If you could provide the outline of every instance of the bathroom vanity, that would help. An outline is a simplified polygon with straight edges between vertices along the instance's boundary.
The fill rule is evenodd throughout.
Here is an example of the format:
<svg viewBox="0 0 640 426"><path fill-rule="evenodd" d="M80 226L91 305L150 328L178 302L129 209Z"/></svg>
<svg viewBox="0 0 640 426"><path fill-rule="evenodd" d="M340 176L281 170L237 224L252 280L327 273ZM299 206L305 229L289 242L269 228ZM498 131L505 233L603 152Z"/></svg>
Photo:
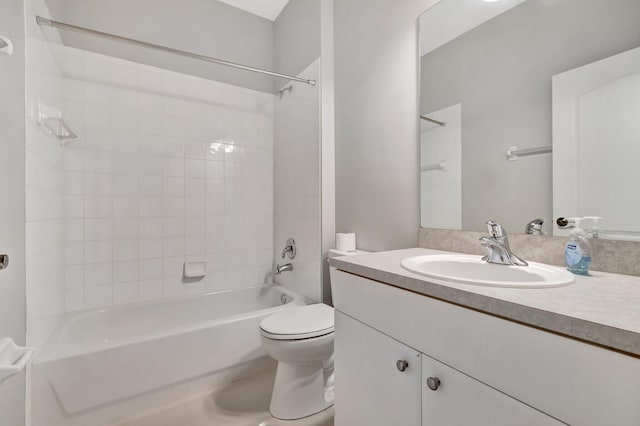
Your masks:
<svg viewBox="0 0 640 426"><path fill-rule="evenodd" d="M493 425L640 425L640 278L595 272L589 277L579 277L572 285L555 288L500 288L452 283L437 283L401 268L401 260L413 256L447 253L428 249L409 249L332 259L332 288L336 314L335 325L336 425Z"/></svg>

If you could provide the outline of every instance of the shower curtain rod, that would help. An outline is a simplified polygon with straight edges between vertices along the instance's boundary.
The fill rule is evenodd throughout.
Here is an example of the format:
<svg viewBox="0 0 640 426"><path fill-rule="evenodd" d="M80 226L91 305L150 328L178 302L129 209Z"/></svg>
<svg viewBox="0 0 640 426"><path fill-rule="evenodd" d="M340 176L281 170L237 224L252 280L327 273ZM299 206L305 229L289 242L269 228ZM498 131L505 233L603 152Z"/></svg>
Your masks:
<svg viewBox="0 0 640 426"><path fill-rule="evenodd" d="M120 36L83 27L73 25L37 16L36 21L38 25L51 27L90 35L105 39L113 40L145 47L168 52L225 66L256 73L264 74L272 76L304 83L316 86L316 81L274 72L219 59L186 51Z"/></svg>

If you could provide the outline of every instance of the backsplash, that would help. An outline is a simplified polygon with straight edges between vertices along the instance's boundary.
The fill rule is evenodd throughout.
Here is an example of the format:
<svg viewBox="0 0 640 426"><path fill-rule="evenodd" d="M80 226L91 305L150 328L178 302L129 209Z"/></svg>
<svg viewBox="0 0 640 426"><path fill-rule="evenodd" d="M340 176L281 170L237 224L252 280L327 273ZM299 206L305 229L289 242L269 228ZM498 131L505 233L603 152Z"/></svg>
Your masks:
<svg viewBox="0 0 640 426"><path fill-rule="evenodd" d="M591 270L629 275L640 276L640 264L632 260L640 258L640 243L631 241L620 241L600 239L590 239L593 260ZM560 266L564 266L564 253L567 237L537 236L522 234L509 234L509 242L513 252L523 259L538 262ZM419 228L419 247L472 254L487 254L477 240L486 234L481 232Z"/></svg>

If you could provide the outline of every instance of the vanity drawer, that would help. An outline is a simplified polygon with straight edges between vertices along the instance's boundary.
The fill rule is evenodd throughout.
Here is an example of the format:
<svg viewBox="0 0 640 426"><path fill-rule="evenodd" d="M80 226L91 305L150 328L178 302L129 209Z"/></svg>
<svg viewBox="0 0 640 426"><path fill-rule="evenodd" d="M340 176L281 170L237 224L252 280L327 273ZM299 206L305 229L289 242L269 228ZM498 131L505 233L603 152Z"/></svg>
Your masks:
<svg viewBox="0 0 640 426"><path fill-rule="evenodd" d="M552 416L573 425L640 425L640 359L636 358L458 306L340 271L333 270L331 278L333 298L336 309L464 373Z"/></svg>

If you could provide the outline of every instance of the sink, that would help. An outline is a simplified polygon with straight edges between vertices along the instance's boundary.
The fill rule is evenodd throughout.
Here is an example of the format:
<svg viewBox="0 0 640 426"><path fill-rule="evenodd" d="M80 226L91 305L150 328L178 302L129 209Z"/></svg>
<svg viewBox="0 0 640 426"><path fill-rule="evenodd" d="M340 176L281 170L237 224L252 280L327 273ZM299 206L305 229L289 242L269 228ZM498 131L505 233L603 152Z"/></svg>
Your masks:
<svg viewBox="0 0 640 426"><path fill-rule="evenodd" d="M564 286L575 282L575 275L561 268L533 262L529 262L529 266L511 266L494 264L481 260L481 256L465 255L424 255L406 258L401 261L402 267L411 272L439 281L486 286L516 288L543 288Z"/></svg>

